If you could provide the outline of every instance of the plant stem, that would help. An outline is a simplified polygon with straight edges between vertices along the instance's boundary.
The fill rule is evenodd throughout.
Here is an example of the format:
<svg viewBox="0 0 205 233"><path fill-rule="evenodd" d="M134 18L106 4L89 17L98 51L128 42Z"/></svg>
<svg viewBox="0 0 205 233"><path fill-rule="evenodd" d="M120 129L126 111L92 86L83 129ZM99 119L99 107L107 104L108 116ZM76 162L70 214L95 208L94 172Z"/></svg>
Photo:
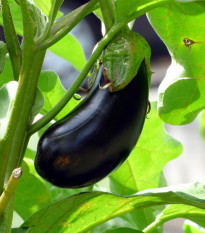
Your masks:
<svg viewBox="0 0 205 233"><path fill-rule="evenodd" d="M5 134L1 141L0 146L0 194L3 190L3 186L7 184L9 177L11 173L21 162L22 154L26 145L25 145L28 141L27 129L30 122L30 118L33 106L35 99L38 80L45 54L45 51L37 52L34 48L34 30L28 7L26 0L21 0L20 3L23 19L24 40L23 44L22 57L22 63L20 75L17 92L13 104L9 120ZM13 208L10 201L0 220L0 229L9 228L10 221L12 217ZM10 230L6 231L2 230L1 232L10 232Z"/></svg>
<svg viewBox="0 0 205 233"><path fill-rule="evenodd" d="M14 80L18 80L19 75L21 66L21 50L20 46L15 29L9 5L7 0L1 0L2 10L2 14L4 30L5 38L7 46L11 61L14 78Z"/></svg>
<svg viewBox="0 0 205 233"><path fill-rule="evenodd" d="M39 120L30 127L28 131L29 135L30 135L36 132L52 120L62 109L72 97L83 81L94 64L107 44L114 38L115 34L121 30L126 24L124 22L120 22L112 27L105 37L99 42L97 47L91 56L87 63L78 77L67 92L57 104L45 115Z"/></svg>
<svg viewBox="0 0 205 233"><path fill-rule="evenodd" d="M20 180L20 178L22 174L22 170L21 168L18 168L14 169L10 177L7 185L5 189L0 197L0 215L2 215L2 214L6 208L10 200L14 194L15 191Z"/></svg>
<svg viewBox="0 0 205 233"><path fill-rule="evenodd" d="M42 41L37 42L36 48L40 51L40 50L44 50L48 48L54 44L61 39L70 31L87 15L93 11L98 0L91 0L91 1L84 5L78 8L55 23L54 24L51 28L50 34L45 41L42 42Z"/></svg>
<svg viewBox="0 0 205 233"><path fill-rule="evenodd" d="M0 233L10 233L11 231L12 220L13 216L14 200L14 196L13 196L7 206L7 207L4 212L0 217Z"/></svg>

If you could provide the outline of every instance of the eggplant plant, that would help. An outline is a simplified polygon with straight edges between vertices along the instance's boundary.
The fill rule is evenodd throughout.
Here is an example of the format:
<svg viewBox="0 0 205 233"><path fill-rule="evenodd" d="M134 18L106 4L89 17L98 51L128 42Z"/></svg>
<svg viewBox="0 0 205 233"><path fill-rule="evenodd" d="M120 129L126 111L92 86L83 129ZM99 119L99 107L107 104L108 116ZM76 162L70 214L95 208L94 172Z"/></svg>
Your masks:
<svg viewBox="0 0 205 233"><path fill-rule="evenodd" d="M5 41L0 41L0 202L0 233L40 233L64 232L75 233L82 232L101 233L164 232L163 223L176 218L182 218L186 220L183 227L184 232L200 232L199 229L205 229L205 184L196 183L167 186L163 171L164 166L182 153L182 144L164 131L164 124L181 125L191 123L205 107L204 100L205 57L203 52L205 48L204 35L205 5L204 1L156 0L91 0L65 15L60 10L64 0L0 0L0 23L3 27ZM158 101L150 103L148 98L151 79L150 59L151 55L149 44L142 36L132 30L129 24L145 14L150 24L168 48L172 61L163 80L158 89ZM105 28L105 34L96 45L90 57L87 61L79 41L69 33L82 20L90 13L96 14ZM48 50L68 61L80 73L68 90L63 87L58 74L51 70L41 70ZM88 88L84 100L75 99L76 93L87 76ZM202 132L204 128L204 114L201 114Z"/></svg>

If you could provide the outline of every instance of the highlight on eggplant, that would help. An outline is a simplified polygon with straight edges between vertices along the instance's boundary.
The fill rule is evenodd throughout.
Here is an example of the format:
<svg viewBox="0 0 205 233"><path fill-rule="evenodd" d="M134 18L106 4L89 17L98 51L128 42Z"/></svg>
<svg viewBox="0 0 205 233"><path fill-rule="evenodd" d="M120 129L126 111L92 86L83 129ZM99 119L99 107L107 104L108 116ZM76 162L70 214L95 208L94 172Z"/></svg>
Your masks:
<svg viewBox="0 0 205 233"><path fill-rule="evenodd" d="M111 92L107 89L103 90L99 88L99 82L101 86L105 85L103 73L103 67L99 70L97 79L95 85L87 96L77 107L61 120L55 123L45 131L39 141L35 161L35 168L39 175L51 183L57 186L67 188L78 188L88 186L94 184L108 175L112 172L124 162L134 147L141 133L147 113L148 99L148 74L145 63L142 62L137 74L129 84L122 90L115 92Z"/></svg>

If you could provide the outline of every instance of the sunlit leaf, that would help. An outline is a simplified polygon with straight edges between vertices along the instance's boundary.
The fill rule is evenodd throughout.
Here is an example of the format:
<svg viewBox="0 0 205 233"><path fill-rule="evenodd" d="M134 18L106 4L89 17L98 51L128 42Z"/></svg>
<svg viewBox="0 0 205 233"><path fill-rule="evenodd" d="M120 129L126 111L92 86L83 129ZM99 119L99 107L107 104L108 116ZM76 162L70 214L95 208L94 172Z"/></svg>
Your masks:
<svg viewBox="0 0 205 233"><path fill-rule="evenodd" d="M16 191L15 200L15 209L18 214L24 219L26 219L41 208L48 204L52 203L51 202L48 188L47 187L43 181L33 174L30 170L30 165L32 168L33 164L33 161L29 159L26 159L24 163L22 164L23 174L19 184Z"/></svg>
<svg viewBox="0 0 205 233"><path fill-rule="evenodd" d="M160 225L166 222L176 218L183 218L191 220L193 222L197 223L199 226L204 227L205 227L205 220L204 222L205 216L205 211L204 209L200 209L193 206L191 206L179 204L180 205L171 205L169 206L165 209L157 216L156 217L155 221L147 227L144 231L150 231L156 228Z"/></svg>
<svg viewBox="0 0 205 233"><path fill-rule="evenodd" d="M12 81L8 83L7 83L0 88L0 104L1 108L0 115L0 139L2 138L5 132L9 118L12 104L13 101L15 96L18 84L16 81Z"/></svg>
<svg viewBox="0 0 205 233"><path fill-rule="evenodd" d="M42 71L40 75L40 77L38 85L40 89L43 94L44 98L44 106L41 112L43 113L41 114L45 114L53 107L54 107L63 96L66 92L65 88L62 85L59 78L55 72L51 71ZM57 120L61 119L63 117L69 113L79 102L79 101L72 98L71 100L55 118Z"/></svg>
<svg viewBox="0 0 205 233"><path fill-rule="evenodd" d="M29 227L28 231L29 233L42 232L50 232L50 233L66 231L70 233L83 232L87 232L94 227L108 220L129 212L133 211L139 208L149 207L155 205L159 205L171 203L174 204L186 204L195 206L199 208L205 208L205 185L198 183L192 184L174 186L163 188L144 191L139 193L135 196L126 197L114 195L112 194L99 192L81 193L62 200L43 208L27 220L21 227Z"/></svg>
<svg viewBox="0 0 205 233"><path fill-rule="evenodd" d="M86 63L85 55L83 50L82 47L79 42L73 35L69 34L68 33L65 37L49 48L49 50L62 58L66 60L78 70L81 71L82 69ZM69 75L68 73L68 77L69 79Z"/></svg>
<svg viewBox="0 0 205 233"><path fill-rule="evenodd" d="M14 80L13 75L11 64L9 57L7 55L5 62L4 70L3 71L0 75L0 88L5 84L9 82Z"/></svg>
<svg viewBox="0 0 205 233"><path fill-rule="evenodd" d="M0 41L0 74L3 72L6 60L7 49L6 44L2 41Z"/></svg>
<svg viewBox="0 0 205 233"><path fill-rule="evenodd" d="M159 99L158 106L160 117L166 122L172 124L186 124L194 120L198 114L205 106L205 56L201 55L205 53L205 29L204 25L205 15L205 1L197 2L183 2L171 1L166 7L162 7L154 10L148 14L150 22L167 47L172 57L172 63L164 79L159 88Z"/></svg>
<svg viewBox="0 0 205 233"><path fill-rule="evenodd" d="M111 188L112 192L123 195L129 195L148 188L155 188L165 186L166 182L163 176L163 169L166 163L180 155L182 151L182 145L177 141L165 132L164 125L163 121L159 117L156 108L156 102L152 103L151 111L148 115L142 132L139 140L137 144L129 157L121 167L110 176L111 184ZM125 219L130 222L136 227L142 230L155 219L155 214L160 213L163 207L159 207L145 208L145 209L133 212L123 217ZM158 229L154 232L161 232L162 230Z"/></svg>
<svg viewBox="0 0 205 233"><path fill-rule="evenodd" d="M165 181L162 175L163 169L166 164L171 160L179 156L182 152L182 145L165 131L163 121L159 117L156 108L156 102L152 102L151 112L147 116L143 130L139 139L134 149L131 154L122 166L117 170L110 176L111 182L111 190L116 193L124 195L129 195L145 189L161 187L165 185Z"/></svg>
<svg viewBox="0 0 205 233"><path fill-rule="evenodd" d="M199 226L195 223L189 220L186 220L183 226L183 229L185 233L204 233L205 231L205 229Z"/></svg>

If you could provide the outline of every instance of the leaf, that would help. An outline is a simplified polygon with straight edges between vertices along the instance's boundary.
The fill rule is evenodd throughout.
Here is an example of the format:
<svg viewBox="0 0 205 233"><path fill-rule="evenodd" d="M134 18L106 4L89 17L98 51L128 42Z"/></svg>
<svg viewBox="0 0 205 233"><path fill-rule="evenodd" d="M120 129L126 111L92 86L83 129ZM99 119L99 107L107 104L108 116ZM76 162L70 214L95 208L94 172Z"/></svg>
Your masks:
<svg viewBox="0 0 205 233"><path fill-rule="evenodd" d="M199 118L200 132L203 139L205 140L205 110L204 110L200 113Z"/></svg>
<svg viewBox="0 0 205 233"><path fill-rule="evenodd" d="M62 85L59 78L55 72L51 71L42 71L40 75L39 81L38 85L44 97L44 106L41 112L42 114L46 114L50 109L54 107L63 96L66 92L66 91ZM63 109L55 118L57 120L61 119L63 117L69 113L80 101L78 101L72 98L69 102Z"/></svg>
<svg viewBox="0 0 205 233"><path fill-rule="evenodd" d="M2 138L5 132L9 118L10 114L10 112L13 100L15 96L18 84L18 82L14 81L12 81L4 85L0 88L0 104L1 108L0 115L0 139Z"/></svg>
<svg viewBox="0 0 205 233"><path fill-rule="evenodd" d="M21 227L29 227L28 233L43 232L67 232L71 233L82 232L86 232L98 225L108 220L129 212L133 211L139 208L149 207L155 205L159 205L171 203L174 204L183 204L192 205L201 208L205 208L205 185L198 183L193 184L181 185L143 191L134 196L126 197L100 192L93 192L81 193L62 200L43 208L28 219Z"/></svg>
<svg viewBox="0 0 205 233"><path fill-rule="evenodd" d="M29 159L25 159L25 160L22 165L23 173L22 177L16 190L15 201L15 209L18 214L24 219L26 219L29 217L41 208L51 203L51 201L49 191L45 183L43 180L31 173L31 172L33 165L33 161Z"/></svg>
<svg viewBox="0 0 205 233"><path fill-rule="evenodd" d="M20 7L18 5L14 0L8 0L9 6L11 11L14 24L16 31L19 35L23 35L22 18ZM0 25L3 25L2 17L0 14Z"/></svg>
<svg viewBox="0 0 205 233"><path fill-rule="evenodd" d="M186 220L184 224L183 229L185 233L204 233L205 231L205 229L199 226L193 222L192 222L188 220Z"/></svg>
<svg viewBox="0 0 205 233"><path fill-rule="evenodd" d="M165 7L158 8L152 11L148 14L149 20L151 24L166 45L172 58L172 63L168 70L164 79L159 88L159 95L158 108L160 116L166 123L180 125L189 123L194 120L200 111L205 108L205 98L204 100L205 92L205 56L201 56L205 51L205 30L204 26L205 14L204 8L205 6L205 2L182 2L170 1L170 3Z"/></svg>
<svg viewBox="0 0 205 233"><path fill-rule="evenodd" d="M2 41L0 41L0 74L3 72L6 60L7 49L6 44Z"/></svg>
<svg viewBox="0 0 205 233"><path fill-rule="evenodd" d="M11 231L11 233L27 233L27 231L28 233L27 228L12 228Z"/></svg>
<svg viewBox="0 0 205 233"><path fill-rule="evenodd" d="M142 233L144 232L133 229L129 228L123 228L125 227L121 228L118 228L110 230L108 230L102 233Z"/></svg>
<svg viewBox="0 0 205 233"><path fill-rule="evenodd" d="M14 80L13 75L11 64L9 56L6 56L5 64L3 72L0 75L0 88L5 84L9 82Z"/></svg>
<svg viewBox="0 0 205 233"><path fill-rule="evenodd" d="M144 228L144 232L150 231L162 224L173 219L178 218L183 218L188 219L198 224L199 226L204 227L205 227L205 223L204 221L205 215L205 211L204 209L200 209L193 206L184 205L180 204L182 205L171 205L164 209L161 214L158 215L153 223L145 229Z"/></svg>
<svg viewBox="0 0 205 233"><path fill-rule="evenodd" d="M152 5L154 2L155 4L160 1L158 0L131 0L127 1L121 0L116 0L116 8L117 20L120 21L124 19L126 17L134 13L139 12L144 6L144 8L150 6L148 5ZM153 7L149 8L152 9L152 8ZM145 11L144 13L146 13Z"/></svg>
<svg viewBox="0 0 205 233"><path fill-rule="evenodd" d="M110 176L111 184L111 191L118 194L123 195L130 195L139 191L150 188L155 188L165 186L166 182L162 174L164 166L172 159L173 159L180 155L182 151L182 145L177 141L165 132L163 123L160 119L157 112L156 106L156 102L152 102L151 111L148 115L140 137L138 142L131 154L122 166L117 170ZM136 211L126 215L122 218L132 223L135 228L137 227L142 230L154 220L157 213L160 213L163 207L159 207L147 208L142 210ZM160 228L155 232L161 232Z"/></svg>
<svg viewBox="0 0 205 233"><path fill-rule="evenodd" d="M43 13L44 14L50 18L51 18L52 9L55 3L56 4L57 4L58 7L56 8L59 8L63 1L64 0L45 0L41 1L37 0L34 0L34 2Z"/></svg>
<svg viewBox="0 0 205 233"><path fill-rule="evenodd" d="M42 93L38 87L37 90L37 91L34 105L32 109L32 117L34 117L40 112L44 105L44 98Z"/></svg>
<svg viewBox="0 0 205 233"><path fill-rule="evenodd" d="M49 48L49 50L62 58L66 60L72 65L80 72L86 63L85 55L83 50L82 47L79 42L73 35L69 34L68 34L55 44ZM68 77L69 79L69 74Z"/></svg>
<svg viewBox="0 0 205 233"><path fill-rule="evenodd" d="M162 176L162 172L165 165L171 160L179 156L182 152L182 146L179 142L165 132L163 121L159 117L156 108L156 102L152 102L151 106L151 110L147 117L147 118L138 142L130 155L123 165L110 176L111 182L111 190L116 193L123 195L129 195L145 189L161 187L165 184L165 180Z"/></svg>

